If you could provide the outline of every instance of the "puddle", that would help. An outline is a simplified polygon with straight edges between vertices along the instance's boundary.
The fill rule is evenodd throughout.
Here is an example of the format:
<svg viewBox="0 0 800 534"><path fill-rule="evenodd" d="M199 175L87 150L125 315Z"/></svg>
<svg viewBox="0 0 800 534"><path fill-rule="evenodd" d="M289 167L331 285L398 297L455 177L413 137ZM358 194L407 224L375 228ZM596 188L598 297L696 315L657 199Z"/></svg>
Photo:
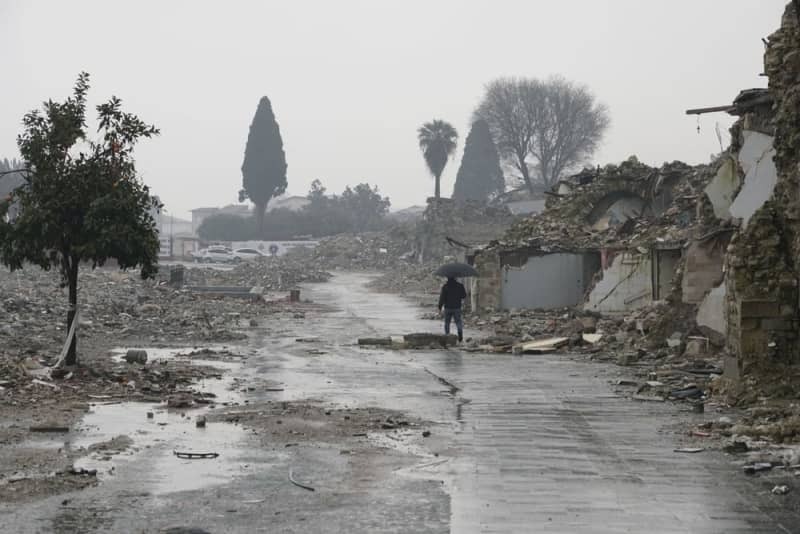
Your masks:
<svg viewBox="0 0 800 534"><path fill-rule="evenodd" d="M161 494L199 489L228 482L236 476L248 472L248 464L241 459L246 451L241 446L246 434L242 427L222 422L208 422L205 428L196 428L196 417L208 414L214 405L183 409L168 409L165 403L121 402L91 404L90 410L82 420L77 433L70 444L73 449L85 448L88 454L74 464L76 468L96 469L99 479L110 480L119 469L138 479L146 490L154 494ZM241 370L240 362L198 359L191 357L192 364L218 368L227 372L220 378L204 378L193 383L192 389L205 393L213 393L215 405L243 404L243 398L234 388L236 372ZM180 358L193 349L148 349L148 363ZM174 451L219 454L216 459L183 460L174 455ZM120 436L128 437L131 443L121 451L115 450L113 439ZM121 361L127 349L115 349L112 353L115 360Z"/></svg>
<svg viewBox="0 0 800 534"><path fill-rule="evenodd" d="M238 354L242 352L236 347L224 345L217 346L190 348L186 347L178 348L153 348L131 347L118 348L111 350L112 360L119 363L124 362L124 357L129 349L140 349L146 351L148 356L147 363L162 362L179 359L197 363L201 361L212 361L216 363L228 363L232 360L239 360ZM217 354L222 358L228 359L202 359L206 355L213 355Z"/></svg>

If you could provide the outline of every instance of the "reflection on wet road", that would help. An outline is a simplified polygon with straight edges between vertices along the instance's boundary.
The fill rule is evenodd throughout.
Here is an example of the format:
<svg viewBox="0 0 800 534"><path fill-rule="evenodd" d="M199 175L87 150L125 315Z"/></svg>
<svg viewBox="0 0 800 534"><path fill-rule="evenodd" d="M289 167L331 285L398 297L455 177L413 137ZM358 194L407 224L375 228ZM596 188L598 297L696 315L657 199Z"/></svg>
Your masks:
<svg viewBox="0 0 800 534"><path fill-rule="evenodd" d="M605 381L594 377L598 365L574 361L559 355L525 356L462 353L458 351L366 353L353 349L351 358L362 359L365 371L374 359L373 372L358 373L359 365L325 369L327 378L334 381L339 392L351 390L355 401L360 387L371 391L362 401L395 403L426 418L454 421L447 461L425 470L447 480L451 493L451 532L678 532L793 532L796 528L779 522L753 504L752 489L737 478L736 468L715 454L683 455L673 453L675 436L663 430L681 418L705 416L677 414L674 406L632 402L613 395ZM331 284L315 287L313 298L341 306L342 328L351 339L372 329L385 335L437 329L435 322L415 320L419 310L401 298L366 293L358 276L338 275ZM426 368L459 386L458 398L450 399L449 417L440 403L424 403L419 393L441 388L419 369Z"/></svg>

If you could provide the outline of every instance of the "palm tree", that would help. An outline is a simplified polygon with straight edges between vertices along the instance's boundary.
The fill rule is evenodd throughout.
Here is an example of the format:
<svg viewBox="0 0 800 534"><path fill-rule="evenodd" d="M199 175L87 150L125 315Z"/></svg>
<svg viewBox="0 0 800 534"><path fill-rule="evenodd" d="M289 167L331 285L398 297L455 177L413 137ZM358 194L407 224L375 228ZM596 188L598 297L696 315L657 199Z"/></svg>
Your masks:
<svg viewBox="0 0 800 534"><path fill-rule="evenodd" d="M419 145L429 170L435 179L435 199L440 199L440 179L448 159L455 151L458 134L454 127L446 121L435 120L424 124L418 131L418 137Z"/></svg>

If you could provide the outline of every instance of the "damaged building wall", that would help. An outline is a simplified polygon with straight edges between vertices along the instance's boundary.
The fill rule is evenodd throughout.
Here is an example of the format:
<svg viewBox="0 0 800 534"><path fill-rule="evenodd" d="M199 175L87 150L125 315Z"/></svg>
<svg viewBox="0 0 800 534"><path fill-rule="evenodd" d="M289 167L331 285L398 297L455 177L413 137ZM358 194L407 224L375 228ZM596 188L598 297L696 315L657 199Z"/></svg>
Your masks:
<svg viewBox="0 0 800 534"><path fill-rule="evenodd" d="M446 257L462 259L468 249L485 244L501 236L515 220L515 216L504 206L491 206L475 201L456 201L445 198L436 199L430 198L422 219L410 225L408 231L413 242L412 254L420 263L441 261Z"/></svg>
<svg viewBox="0 0 800 534"><path fill-rule="evenodd" d="M626 253L615 255L602 273L602 278L595 284L583 309L606 313L621 313L642 307L652 302L653 289L652 268L651 258L649 254Z"/></svg>
<svg viewBox="0 0 800 534"><path fill-rule="evenodd" d="M503 279L499 251L492 249L485 249L480 251L474 256L473 265L479 274L477 278L472 279L470 290L471 296L470 302L473 310L482 311L492 311L500 309Z"/></svg>
<svg viewBox="0 0 800 534"><path fill-rule="evenodd" d="M731 377L769 368L781 363L789 364L797 361L797 307L798 297L796 276L786 260L787 248L781 244L781 231L774 203L770 201L753 215L747 229L733 238L727 260L728 270L726 291L728 296L727 308L728 346L735 360L726 362L726 371Z"/></svg>
<svg viewBox="0 0 800 534"><path fill-rule="evenodd" d="M721 284L715 287L707 294L699 305L696 320L698 327L704 334L710 338L715 345L722 346L725 341L725 337L727 333L727 321L725 310L727 295L726 282L723 280Z"/></svg>
<svg viewBox="0 0 800 534"><path fill-rule="evenodd" d="M680 249L657 249L653 251L653 300L664 300L673 290L673 280L678 269L683 262L683 256Z"/></svg>
<svg viewBox="0 0 800 534"><path fill-rule="evenodd" d="M739 159L746 174L742 190L731 208L732 215L742 218L745 224L734 235L729 248L726 277L728 345L731 356L726 362L726 373L730 376L760 372L779 371L781 366L800 363L800 352L798 348L798 261L800 253L800 134L800 28L794 3L790 3L785 10L780 29L769 37L765 58L765 71L769 79L769 92L775 104L767 110L756 110L741 117L733 129L740 154Z"/></svg>
<svg viewBox="0 0 800 534"><path fill-rule="evenodd" d="M745 176L743 186L729 208L730 215L742 220L742 226L746 226L749 220L755 212L759 208L772 196L777 180L777 172L774 161L773 137L757 131L743 130L742 135L742 144L738 157L741 169Z"/></svg>
<svg viewBox="0 0 800 534"><path fill-rule="evenodd" d="M686 249L684 269L682 280L682 299L684 303L699 304L709 292L723 281L723 268L725 252L725 247L712 240L708 241L692 241Z"/></svg>
<svg viewBox="0 0 800 534"><path fill-rule="evenodd" d="M730 207L741 187L741 178L739 174L736 160L732 157L728 156L724 156L721 164L714 177L704 191L713 208L714 214L720 220L726 221L731 219Z"/></svg>
<svg viewBox="0 0 800 534"><path fill-rule="evenodd" d="M519 267L507 265L503 267L501 309L530 308L548 309L577 306L582 303L587 286L594 273L599 267L599 253L549 253L551 254L532 255Z"/></svg>
<svg viewBox="0 0 800 534"><path fill-rule="evenodd" d="M600 253L595 251L541 253L524 250L502 253L495 249L488 248L477 252L473 259L473 265L480 275L471 282L471 304L474 310L491 311L506 309L549 309L578 306L582 303L588 287L596 273L600 270Z"/></svg>

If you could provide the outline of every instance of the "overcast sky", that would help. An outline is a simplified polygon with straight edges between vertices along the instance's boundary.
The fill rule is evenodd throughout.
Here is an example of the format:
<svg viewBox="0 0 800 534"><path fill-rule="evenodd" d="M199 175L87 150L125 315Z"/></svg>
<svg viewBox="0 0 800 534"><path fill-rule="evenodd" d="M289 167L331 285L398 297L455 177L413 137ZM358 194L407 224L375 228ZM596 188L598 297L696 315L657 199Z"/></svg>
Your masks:
<svg viewBox="0 0 800 534"><path fill-rule="evenodd" d="M14 157L22 115L48 98L64 99L81 69L92 73L91 103L95 105L113 94L123 99L125 109L158 126L163 135L140 145L137 157L140 174L173 214L186 216L191 208L236 203L247 131L261 95L271 99L287 152L289 193L304 195L316 177L332 192L363 181L377 184L396 209L422 203L434 190L416 142L416 128L436 117L453 123L460 135L458 153L444 171L442 192L449 196L472 114L487 81L499 76L547 77L556 73L588 85L610 109L612 124L595 162L617 162L633 154L650 165L678 159L693 163L705 162L720 147L714 130L718 122L726 137L731 118L717 113L697 118L683 115L686 108L728 104L740 89L765 86L762 39L778 28L786 0L409 0L164 1L0 0L0 47L5 75L0 94L0 157Z"/></svg>

